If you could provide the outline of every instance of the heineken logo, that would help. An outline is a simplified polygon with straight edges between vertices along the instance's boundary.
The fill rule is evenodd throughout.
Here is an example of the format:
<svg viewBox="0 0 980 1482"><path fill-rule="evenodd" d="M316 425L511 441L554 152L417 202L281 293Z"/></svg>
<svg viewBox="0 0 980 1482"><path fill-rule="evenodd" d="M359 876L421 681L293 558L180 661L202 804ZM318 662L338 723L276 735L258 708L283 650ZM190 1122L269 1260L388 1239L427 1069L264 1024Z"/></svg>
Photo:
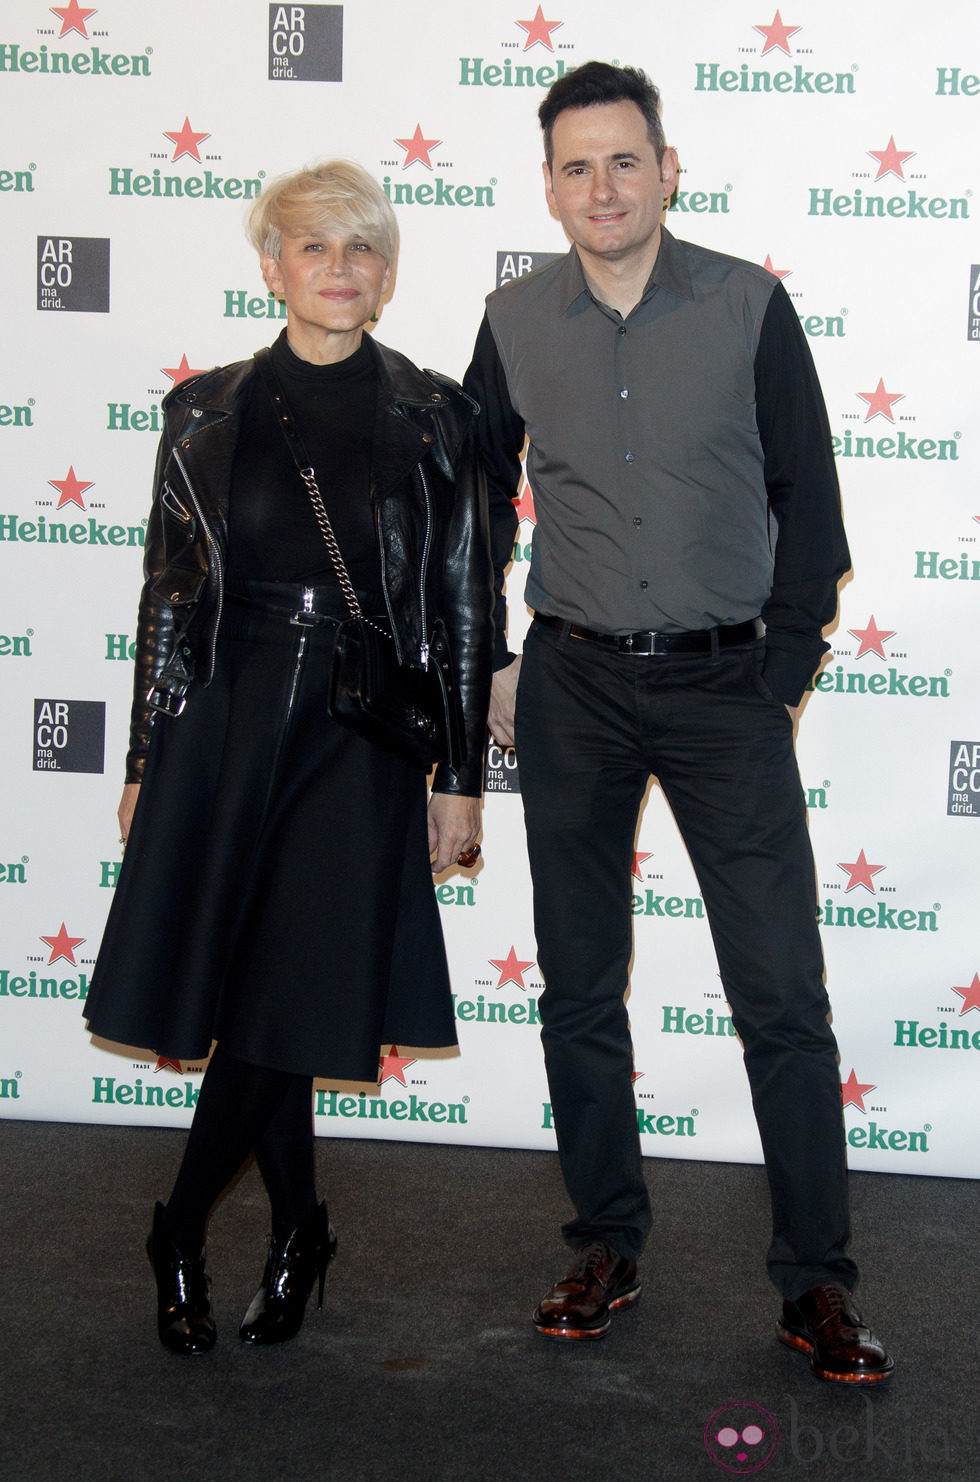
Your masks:
<svg viewBox="0 0 980 1482"><path fill-rule="evenodd" d="M386 1100L379 1095L370 1096L365 1093L354 1095L344 1095L334 1090L317 1090L314 1097L314 1116L348 1120L358 1119L376 1122L386 1121L454 1125L467 1125L467 1098L455 1103L423 1099L413 1093L406 1099Z"/></svg>
<svg viewBox="0 0 980 1482"><path fill-rule="evenodd" d="M690 1114L680 1115L651 1112L638 1107L636 1111L638 1129L641 1135L649 1135L673 1137L696 1137L695 1119L698 1113L693 1110ZM542 1103L542 1130L555 1130L555 1122L551 1102Z"/></svg>
<svg viewBox="0 0 980 1482"><path fill-rule="evenodd" d="M964 71L959 67L941 67L937 69L936 95L941 96L957 96L976 97L980 96L980 75Z"/></svg>
<svg viewBox="0 0 980 1482"><path fill-rule="evenodd" d="M878 900L875 906L839 905L828 898L818 910L818 922L826 927L927 932L938 932L938 903L929 909L903 908ZM844 896L855 890L862 890L872 896L894 893L895 887L882 885L876 878L887 868L884 864L870 861L863 846L853 861L837 863L837 868L848 876L843 889ZM824 888L834 890L840 887L835 883Z"/></svg>
<svg viewBox="0 0 980 1482"><path fill-rule="evenodd" d="M515 19L513 24L519 36L514 40L501 40L501 54L498 61L486 61L484 57L459 57L458 86L514 87L546 89L572 69L555 52L574 50L572 43L555 38L555 33L564 29L564 20L547 18L539 4L533 17L526 19ZM519 50L519 60L513 61L506 51ZM550 54L551 60L544 64L542 54Z"/></svg>
<svg viewBox="0 0 980 1482"><path fill-rule="evenodd" d="M28 998L52 1001L65 1000L76 1002L86 1000L89 985L87 977L83 972L76 977L59 978L40 975L33 969L26 974L14 973L5 968L0 970L0 997Z"/></svg>
<svg viewBox="0 0 980 1482"><path fill-rule="evenodd" d="M790 59L799 47L790 41L802 31L802 26L784 23L777 8L771 23L752 23L750 28L762 41L757 47L760 58L769 58L770 66L760 67L744 62L736 68L726 67L717 62L696 62L695 90L705 92L746 92L756 94L853 94L856 90L855 68L844 72L817 69L795 62L792 67L782 66L782 58Z"/></svg>
<svg viewBox="0 0 980 1482"><path fill-rule="evenodd" d="M949 697L950 669L939 675L910 674L890 665L886 670L871 673L846 669L842 663L826 667L808 683L807 690L843 694L868 694L881 696L932 699ZM878 627L873 613L864 628L848 629L848 634L858 640L858 646L852 657L859 661L870 655L886 662L894 658L906 658L904 653L886 653L885 644L896 636L896 631Z"/></svg>
<svg viewBox="0 0 980 1482"><path fill-rule="evenodd" d="M260 170L254 178L216 173L209 165L222 161L221 153L206 152L202 161L201 146L212 137L209 131L194 128L186 114L182 125L175 129L159 131L168 142L166 153L151 152L151 159L167 158L172 165L185 158L207 166L201 174L169 174L157 167L141 173L131 167L111 166L109 172L109 195L126 196L169 198L251 200L260 193L265 172Z"/></svg>
<svg viewBox="0 0 980 1482"><path fill-rule="evenodd" d="M735 1038L736 1034L731 1014L716 1014L710 1006L705 1008L703 1012L690 1012L683 1006L670 1006L664 1005L662 1009L662 1020L660 1032L664 1034L688 1034L696 1036Z"/></svg>
<svg viewBox="0 0 980 1482"><path fill-rule="evenodd" d="M57 491L59 496L56 508L59 511L67 505L72 504L83 511L87 508L82 495L95 485L93 481L79 479L76 474L73 465L69 465L67 473L62 480L48 479L48 484Z"/></svg>
<svg viewBox="0 0 980 1482"><path fill-rule="evenodd" d="M386 195L394 205L454 206L469 207L493 207L496 179L485 185L460 184L446 180L443 175L436 175L432 181L413 182L393 181L390 175L385 175L381 183ZM413 134L403 137L395 137L393 142L404 152L401 158L381 161L382 166L398 166L405 171L417 165L430 172L434 169L432 154L444 148L444 141L436 137L429 138L423 131L420 123L416 123ZM436 166L449 169L452 163L439 160Z"/></svg>
<svg viewBox="0 0 980 1482"><path fill-rule="evenodd" d="M980 1050L980 1028L952 1026L944 1018L935 1025L923 1025L917 1020L896 1019L894 1046L901 1048L926 1048L944 1050ZM952 991L961 997L962 1003L958 1013L960 1017L973 1010L980 1012L980 974L975 973L969 985L952 986Z"/></svg>
<svg viewBox="0 0 980 1482"><path fill-rule="evenodd" d="M26 878L26 866L29 862L29 857L25 855L17 862L0 863L0 884L14 885L27 883Z"/></svg>
<svg viewBox="0 0 980 1482"><path fill-rule="evenodd" d="M34 521L22 520L16 515L0 514L0 542L32 544L99 546L144 546L144 526L124 526L116 524L104 524L91 517L85 522L77 521L71 524L60 521L52 521L40 514Z"/></svg>
<svg viewBox="0 0 980 1482"><path fill-rule="evenodd" d="M0 427L12 426L19 427L30 427L34 426L32 412L34 404L33 398L25 405L10 405L0 404Z"/></svg>
<svg viewBox="0 0 980 1482"><path fill-rule="evenodd" d="M20 1095L19 1083L22 1075L18 1070L14 1076L6 1077L0 1077L0 1100L18 1100Z"/></svg>
<svg viewBox="0 0 980 1482"><path fill-rule="evenodd" d="M271 292L264 297L249 294L246 290L225 290L223 317L227 318L270 319L285 321L287 317L287 307L284 300L277 300Z"/></svg>
<svg viewBox="0 0 980 1482"><path fill-rule="evenodd" d="M0 168L0 193L34 193L34 174L36 166L32 164L28 169L12 169Z"/></svg>
<svg viewBox="0 0 980 1482"><path fill-rule="evenodd" d="M839 314L827 315L797 312L797 316L806 335L812 338L845 338L844 318L847 314L847 309L842 309ZM778 268L774 265L771 254L767 254L763 267L781 281L793 276L793 270L785 268ZM802 296L789 290L789 297L796 298Z"/></svg>
<svg viewBox="0 0 980 1482"><path fill-rule="evenodd" d="M847 428L841 436L831 437L834 457L852 459L881 458L903 461L930 461L950 462L959 461L960 431L946 437L912 435L898 424L916 421L915 415L903 411L896 414L895 408L906 399L904 392L887 389L883 376L873 389L855 391L855 397L864 404L860 412L846 413L845 420L862 420L864 425L879 421L894 429L881 436L874 430L866 434Z"/></svg>
<svg viewBox="0 0 980 1482"><path fill-rule="evenodd" d="M860 186L849 192L835 192L831 187L814 187L810 189L809 216L821 216L886 218L893 220L969 220L968 196L950 197L925 194L914 188L899 192L895 191L893 182L907 184L905 169L907 162L916 157L916 150L899 148L892 134L887 144L878 149L868 148L864 153L877 164L873 183L884 182L891 191L889 195L867 192ZM921 173L910 177L916 180L926 178Z"/></svg>
<svg viewBox="0 0 980 1482"><path fill-rule="evenodd" d="M35 50L12 44L0 43L0 71L35 73L66 76L85 75L104 77L149 77L151 48L147 46L143 54L112 53L95 44L80 50L74 42L75 50L71 51L43 43ZM51 34L48 16L53 14L60 23L56 41L68 41L75 36L89 42L88 21L99 12L94 8L82 7L77 0L71 0L66 6L49 6L44 13L45 29L41 34ZM106 33L102 31L97 33L102 38Z"/></svg>
<svg viewBox="0 0 980 1482"><path fill-rule="evenodd" d="M96 1105L113 1105L193 1110L197 1103L200 1088L191 1081L185 1079L181 1085L161 1083L148 1085L139 1076L132 1082L126 1082L110 1076L94 1076L93 1081L92 1103Z"/></svg>
<svg viewBox="0 0 980 1482"><path fill-rule="evenodd" d="M30 629L26 633L17 635L5 634L0 634L0 657L32 657L32 651L31 640L34 635L34 630Z"/></svg>

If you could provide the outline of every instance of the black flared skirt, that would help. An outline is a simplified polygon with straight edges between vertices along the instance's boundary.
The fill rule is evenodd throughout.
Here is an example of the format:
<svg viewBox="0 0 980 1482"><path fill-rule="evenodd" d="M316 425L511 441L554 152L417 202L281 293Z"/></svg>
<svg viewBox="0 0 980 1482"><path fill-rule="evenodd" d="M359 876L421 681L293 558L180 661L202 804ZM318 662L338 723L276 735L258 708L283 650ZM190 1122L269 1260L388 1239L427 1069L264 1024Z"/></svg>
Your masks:
<svg viewBox="0 0 980 1482"><path fill-rule="evenodd" d="M181 1059L204 1058L214 1039L249 1063L329 1078L375 1080L382 1043L443 1046L456 1042L446 957L429 865L425 778L421 770L335 723L326 712L335 625L294 626L289 621L303 589L252 583L245 596L226 597L219 634L214 678L209 687L192 686L182 715L156 718L139 800L85 1009L93 1034ZM315 610L334 611L340 595L317 587Z"/></svg>

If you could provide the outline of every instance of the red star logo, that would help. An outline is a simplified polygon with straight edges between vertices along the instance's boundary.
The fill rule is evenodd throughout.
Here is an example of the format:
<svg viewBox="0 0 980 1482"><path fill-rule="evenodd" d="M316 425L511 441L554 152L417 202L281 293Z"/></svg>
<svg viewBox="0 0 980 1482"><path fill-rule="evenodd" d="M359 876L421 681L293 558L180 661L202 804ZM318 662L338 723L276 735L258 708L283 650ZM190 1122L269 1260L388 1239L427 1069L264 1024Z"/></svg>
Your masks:
<svg viewBox="0 0 980 1482"><path fill-rule="evenodd" d="M845 889L845 894L858 886L862 886L872 894L876 893L872 877L887 867L868 863L863 847L856 861L850 863L838 862L838 867L849 873L849 881Z"/></svg>
<svg viewBox="0 0 980 1482"><path fill-rule="evenodd" d="M61 7L49 7L50 11L61 19L62 25L59 37L63 37L73 31L88 39L88 35L85 23L90 16L98 12L94 9L81 7L77 0L69 0L68 5Z"/></svg>
<svg viewBox="0 0 980 1482"><path fill-rule="evenodd" d="M632 876L638 880L643 880L643 875L640 868L644 861L651 857L651 852L646 852L634 851L633 855Z"/></svg>
<svg viewBox="0 0 980 1482"><path fill-rule="evenodd" d="M782 21L778 8L772 22L768 25L753 25L753 29L766 38L761 54L763 56L772 49L778 49L784 52L787 56L791 55L789 44L789 38L800 30L800 26L786 26Z"/></svg>
<svg viewBox="0 0 980 1482"><path fill-rule="evenodd" d="M67 504L72 503L84 510L86 506L81 496L85 491L93 486L92 481L81 481L76 476L72 465L63 480L49 480L48 483L59 491L60 496L57 509L60 509Z"/></svg>
<svg viewBox="0 0 980 1482"><path fill-rule="evenodd" d="M390 1079L397 1080L402 1086L407 1086L404 1073L407 1068L416 1062L415 1058L399 1056L397 1045L393 1044L389 1053L382 1057L379 1066L379 1085L383 1086L386 1081Z"/></svg>
<svg viewBox="0 0 980 1482"><path fill-rule="evenodd" d="M191 377L201 374L201 370L190 368L185 352L176 368L161 368L162 372L172 380L175 387Z"/></svg>
<svg viewBox="0 0 980 1482"><path fill-rule="evenodd" d="M522 483L516 503L517 514L519 522L528 521L536 525L536 515L532 490L525 478Z"/></svg>
<svg viewBox="0 0 980 1482"><path fill-rule="evenodd" d="M401 168L405 169L415 162L422 163L428 170L433 168L430 156L431 150L440 146L443 141L436 139L428 139L423 136L420 124L417 124L413 137L405 139L396 139L395 142L407 152Z"/></svg>
<svg viewBox="0 0 980 1482"><path fill-rule="evenodd" d="M207 132L196 132L190 127L189 119L186 115L181 130L174 132L164 131L164 136L171 140L175 146L172 162L176 161L186 154L200 163L199 145L205 140L212 136Z"/></svg>
<svg viewBox="0 0 980 1482"><path fill-rule="evenodd" d="M510 982L515 983L522 991L526 991L523 975L525 971L534 965L534 961L524 961L517 959L515 949L512 945L506 958L502 960L489 960L492 966L498 969L500 976L497 986L499 988Z"/></svg>
<svg viewBox="0 0 980 1482"><path fill-rule="evenodd" d="M781 280L791 275L792 270L782 270L776 269L773 265L771 255L767 255L764 264L765 269Z"/></svg>
<svg viewBox="0 0 980 1482"><path fill-rule="evenodd" d="M842 1108L852 1104L862 1112L866 1111L864 1104L863 1096L877 1088L874 1084L865 1084L858 1082L853 1068L847 1080L841 1083L842 1099Z"/></svg>
<svg viewBox="0 0 980 1482"><path fill-rule="evenodd" d="M640 1071L634 1070L631 1074L631 1081L633 1085L641 1078L643 1077L645 1073Z"/></svg>
<svg viewBox="0 0 980 1482"><path fill-rule="evenodd" d="M49 966L56 961L63 959L73 966L77 966L74 955L74 949L84 942L85 938L74 938L69 935L63 921L57 935L52 937L41 936L41 940L45 942L52 950L48 962Z"/></svg>
<svg viewBox="0 0 980 1482"><path fill-rule="evenodd" d="M904 181L903 165L906 160L915 156L915 151L899 151L895 144L894 136L890 136L886 150L867 150L868 155L879 161L879 167L874 180L879 180L889 173Z"/></svg>
<svg viewBox="0 0 980 1482"><path fill-rule="evenodd" d="M179 1059L162 1056L158 1058L154 1070L158 1072L163 1069L171 1068L179 1074L182 1074L182 1068Z"/></svg>
<svg viewBox="0 0 980 1482"><path fill-rule="evenodd" d="M953 991L962 996L965 1001L959 1012L961 1016L972 1009L980 1009L980 974L975 973L972 982L966 987L953 986Z"/></svg>
<svg viewBox="0 0 980 1482"><path fill-rule="evenodd" d="M897 630L883 630L878 628L873 613L865 630L848 630L849 634L859 640L859 647L854 658L859 659L871 651L884 660L887 657L883 647L884 641L895 635Z"/></svg>
<svg viewBox="0 0 980 1482"><path fill-rule="evenodd" d="M904 393L888 393L885 388L883 379L879 379L878 385L873 392L865 393L860 392L856 393L860 399L864 399L868 405L868 411L865 418L865 422L880 414L894 423L892 404L904 398Z"/></svg>
<svg viewBox="0 0 980 1482"><path fill-rule="evenodd" d="M554 45L550 33L564 23L560 21L548 21L544 18L542 6L539 5L532 20L526 21L519 20L515 23L527 32L527 38L524 45L524 52L536 44L541 44L549 50L554 50Z"/></svg>

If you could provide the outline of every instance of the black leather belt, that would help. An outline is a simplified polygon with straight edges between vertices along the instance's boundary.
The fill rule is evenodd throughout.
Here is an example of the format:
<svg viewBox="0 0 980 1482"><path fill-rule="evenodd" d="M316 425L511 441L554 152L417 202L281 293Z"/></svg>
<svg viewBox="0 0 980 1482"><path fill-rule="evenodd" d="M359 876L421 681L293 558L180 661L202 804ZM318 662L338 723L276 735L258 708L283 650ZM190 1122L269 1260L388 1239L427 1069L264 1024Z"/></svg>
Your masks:
<svg viewBox="0 0 980 1482"><path fill-rule="evenodd" d="M721 648L748 643L763 637L766 630L762 621L758 618L734 625L722 626L709 629L669 633L646 631L615 635L598 632L547 614L535 613L534 620L546 626L564 631L568 636L600 645L626 655L643 656L656 656L674 654L714 653Z"/></svg>

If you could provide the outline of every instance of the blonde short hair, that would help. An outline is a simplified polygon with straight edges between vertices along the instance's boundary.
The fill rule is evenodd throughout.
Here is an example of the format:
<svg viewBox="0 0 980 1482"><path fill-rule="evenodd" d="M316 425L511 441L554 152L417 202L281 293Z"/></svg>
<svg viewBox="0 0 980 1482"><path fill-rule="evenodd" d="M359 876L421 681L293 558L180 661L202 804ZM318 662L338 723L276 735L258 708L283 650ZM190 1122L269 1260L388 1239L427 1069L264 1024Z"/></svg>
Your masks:
<svg viewBox="0 0 980 1482"><path fill-rule="evenodd" d="M281 176L268 184L252 206L247 219L247 232L258 254L279 258L283 234L327 225L359 235L391 265L398 251L398 226L392 207L380 185L360 166L348 160L324 160L308 168Z"/></svg>

